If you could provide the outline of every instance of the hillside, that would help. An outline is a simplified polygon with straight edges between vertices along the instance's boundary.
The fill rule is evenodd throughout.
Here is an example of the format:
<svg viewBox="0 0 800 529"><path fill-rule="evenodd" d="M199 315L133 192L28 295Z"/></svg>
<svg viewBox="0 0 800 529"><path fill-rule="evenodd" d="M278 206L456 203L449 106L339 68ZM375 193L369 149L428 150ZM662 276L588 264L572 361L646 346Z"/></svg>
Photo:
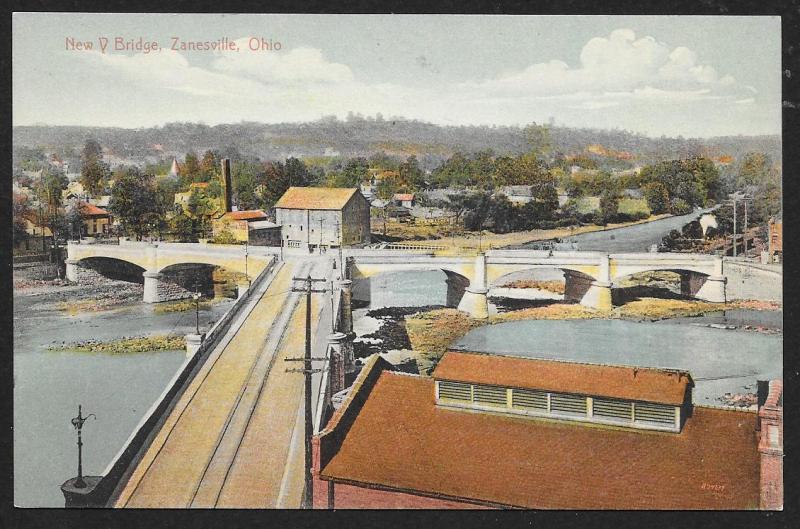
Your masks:
<svg viewBox="0 0 800 529"><path fill-rule="evenodd" d="M499 154L519 154L528 148L523 128L514 127L460 126L443 126L403 119L387 120L357 117L343 121L329 118L313 122L269 124L247 122L212 126L195 123L170 123L160 127L137 129L65 126L22 126L13 128L14 147L38 147L70 157L81 149L88 138L97 139L107 150L110 159L122 162L154 162L176 156L181 159L187 151L203 152L209 148L228 156L267 159L282 159L287 157L352 156L367 156L377 151L400 157L416 155L424 169L432 169L456 151L469 153L490 149ZM661 159L678 158L699 154L713 157L726 156L737 158L749 151L765 152L774 160L781 160L781 141L779 136L742 136L698 139L670 138L654 138L618 130L602 130L553 126L550 133L555 151L570 154L585 153L588 146L595 146L596 152L623 153L628 161L643 164Z"/></svg>

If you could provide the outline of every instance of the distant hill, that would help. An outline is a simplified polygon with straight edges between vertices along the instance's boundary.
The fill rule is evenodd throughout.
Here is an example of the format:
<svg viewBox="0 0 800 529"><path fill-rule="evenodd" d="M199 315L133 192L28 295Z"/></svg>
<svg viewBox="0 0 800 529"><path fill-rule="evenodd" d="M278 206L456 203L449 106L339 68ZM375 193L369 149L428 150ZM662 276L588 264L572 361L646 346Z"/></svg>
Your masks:
<svg viewBox="0 0 800 529"><path fill-rule="evenodd" d="M458 126L442 126L406 119L383 120L356 118L345 121L327 118L316 122L269 124L246 122L213 126L195 123L171 123L158 127L136 129L66 126L22 126L13 128L14 147L40 147L70 156L78 153L87 139L97 139L107 150L107 158L116 163L155 163L176 156L181 160L187 151L203 152L210 149L232 157L257 157L261 159L282 159L287 157L364 156L380 151L399 157L416 155L424 169L432 169L456 151L467 153L490 149L499 154L518 154L528 149L524 130L518 127ZM608 153L629 163L643 164L662 159L678 158L698 154L718 158L738 158L748 151L766 152L775 161L781 160L781 140L779 136L742 136L699 139L671 138L653 138L625 131L573 128L554 126L550 130L554 150L565 154Z"/></svg>

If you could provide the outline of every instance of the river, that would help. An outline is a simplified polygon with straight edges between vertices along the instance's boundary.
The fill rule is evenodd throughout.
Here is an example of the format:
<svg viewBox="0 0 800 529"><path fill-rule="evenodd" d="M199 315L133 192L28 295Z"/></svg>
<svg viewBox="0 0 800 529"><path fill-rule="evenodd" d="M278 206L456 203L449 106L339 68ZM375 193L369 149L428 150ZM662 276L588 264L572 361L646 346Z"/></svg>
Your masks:
<svg viewBox="0 0 800 529"><path fill-rule="evenodd" d="M98 419L89 419L83 427L83 470L85 475L100 475L121 448L140 420L162 392L185 358L185 351L167 351L114 355L110 354L49 351L47 346L88 339L107 340L121 337L171 333L184 334L195 331L195 312L153 314L152 305L138 304L114 310L70 316L62 312L36 310L35 306L42 299L38 296L14 295L14 504L23 507L64 507L64 499L59 488L63 481L77 474L77 435L69 420L77 415L78 404L82 404L84 415L94 413ZM213 304L210 311L200 311L200 326L219 319L232 304L232 299Z"/></svg>
<svg viewBox="0 0 800 529"><path fill-rule="evenodd" d="M582 251L600 251L612 253L631 252L647 252L653 244L658 244L672 229L679 230L684 226L714 208L698 210L687 215L668 217L650 222L642 223L624 227L585 233L563 238L563 246ZM537 242L518 246L522 248L536 246Z"/></svg>

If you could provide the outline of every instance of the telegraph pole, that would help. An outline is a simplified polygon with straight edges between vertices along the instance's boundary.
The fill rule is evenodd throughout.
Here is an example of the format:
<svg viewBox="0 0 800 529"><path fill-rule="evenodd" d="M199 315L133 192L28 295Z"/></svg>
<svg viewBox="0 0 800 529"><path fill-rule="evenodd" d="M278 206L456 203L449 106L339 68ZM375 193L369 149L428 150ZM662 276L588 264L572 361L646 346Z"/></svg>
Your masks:
<svg viewBox="0 0 800 529"><path fill-rule="evenodd" d="M286 361L301 361L305 363L303 369L287 369L286 372L303 372L304 376L305 449L304 482L305 482L303 504L303 508L311 509L313 505L312 455L313 420L312 409L312 375L316 372L322 372L324 368L313 369L312 360L325 360L325 358L312 358L311 353L311 294L324 292L328 289L313 289L313 283L326 282L324 278L312 278L310 274L306 278L298 277L293 277L293 281L302 281L306 285L302 288L292 288L292 292L306 292L305 353L303 358L287 358Z"/></svg>
<svg viewBox="0 0 800 529"><path fill-rule="evenodd" d="M745 198L744 203L744 218L743 241L743 252L745 259L747 256L747 239L748 217L747 201Z"/></svg>

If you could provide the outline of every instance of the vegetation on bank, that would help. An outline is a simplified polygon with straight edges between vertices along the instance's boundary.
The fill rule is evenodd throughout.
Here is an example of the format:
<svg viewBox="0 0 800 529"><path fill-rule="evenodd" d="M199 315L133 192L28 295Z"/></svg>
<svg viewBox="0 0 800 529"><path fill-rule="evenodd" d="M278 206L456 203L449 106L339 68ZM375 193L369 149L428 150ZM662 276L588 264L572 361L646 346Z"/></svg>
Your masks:
<svg viewBox="0 0 800 529"><path fill-rule="evenodd" d="M502 288L527 289L534 289L543 290L559 294L564 294L565 290L565 285L564 281L552 280L545 281L543 280L523 279L521 280L516 280L502 285Z"/></svg>
<svg viewBox="0 0 800 529"><path fill-rule="evenodd" d="M169 302L158 303L153 308L153 313L158 314L180 312L195 310L196 305L194 299L183 299ZM199 302L199 309L205 311L210 310L214 300L202 299Z"/></svg>
<svg viewBox="0 0 800 529"><path fill-rule="evenodd" d="M153 336L123 338L107 341L90 340L52 346L47 349L54 351L89 352L112 354L125 354L143 352L181 350L186 347L185 337L174 335L155 335Z"/></svg>

